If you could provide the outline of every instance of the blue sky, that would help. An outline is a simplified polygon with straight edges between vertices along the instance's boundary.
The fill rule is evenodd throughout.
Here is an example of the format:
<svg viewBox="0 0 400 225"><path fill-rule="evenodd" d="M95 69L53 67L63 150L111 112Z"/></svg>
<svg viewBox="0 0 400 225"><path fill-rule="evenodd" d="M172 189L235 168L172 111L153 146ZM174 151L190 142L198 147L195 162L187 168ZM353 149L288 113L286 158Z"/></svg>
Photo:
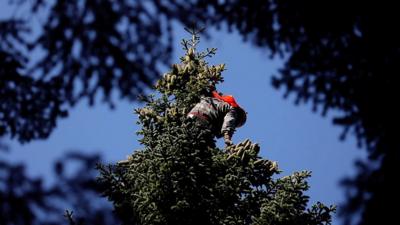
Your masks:
<svg viewBox="0 0 400 225"><path fill-rule="evenodd" d="M267 51L253 47L248 43L244 43L237 34L229 34L224 31L220 32L210 29L211 39L202 38L199 50L214 47L218 48L217 55L210 60L210 64L225 63L227 69L224 73L225 82L218 87L220 91L234 95L240 105L244 107L248 113L247 123L237 131L233 139L235 143L247 138L259 143L261 147L261 155L271 160L277 161L284 175L301 170L311 170L314 174L309 180L311 187L309 194L312 202L321 201L327 204L338 204L344 200L344 190L337 184L342 177L354 174L353 160L364 156L364 151L357 149L354 136L349 136L345 142L340 142L338 138L342 129L331 124L332 112L323 118L317 113L313 113L310 105L294 106L293 97L284 100L282 92L272 88L270 81L272 74L277 74L277 70L284 62L280 59L269 59ZM136 118L132 111L140 105L119 101L115 110L110 110L106 105L98 104L90 109L86 102L82 102L72 109L68 118L61 120L49 139L36 141L22 145L13 140L8 141L12 150L7 156L12 162L22 162L26 164L28 173L33 176L45 176L49 178L52 173L52 162L56 159L61 157L65 151L78 150L90 153L101 152L106 160L110 162L115 162L124 158L136 149L140 148L135 132L140 128L135 124ZM183 53L180 44L180 39L189 37L180 25L176 25L174 45L175 49L173 63L179 62L179 58ZM339 224L336 219L333 224ZM0 15L2 10L0 6Z"/></svg>

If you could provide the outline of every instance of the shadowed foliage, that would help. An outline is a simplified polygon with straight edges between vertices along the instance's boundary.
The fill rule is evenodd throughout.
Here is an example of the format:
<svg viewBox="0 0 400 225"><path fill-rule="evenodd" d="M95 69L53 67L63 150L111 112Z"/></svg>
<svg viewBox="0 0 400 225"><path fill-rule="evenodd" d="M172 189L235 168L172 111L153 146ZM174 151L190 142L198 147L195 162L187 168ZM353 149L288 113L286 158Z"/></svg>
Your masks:
<svg viewBox="0 0 400 225"><path fill-rule="evenodd" d="M0 135L9 134L23 142L41 138L47 138L55 126L58 117L65 117L65 109L76 104L80 99L88 98L90 105L94 103L96 95L101 95L105 102L113 106L113 93L133 101L139 94L143 93L143 89L153 84L154 79L158 77L157 66L166 65L171 53L171 21L166 20L164 16L157 13L140 1L54 1L56 2L35 0L33 1L10 1L10 8L16 7L21 9L23 16L14 16L6 20L0 21L0 44L1 68L0 72L1 82L1 118ZM32 18L46 18L40 25L32 23Z"/></svg>
<svg viewBox="0 0 400 225"><path fill-rule="evenodd" d="M45 184L41 178L32 178L27 174L24 166L20 164L11 164L0 158L0 224L9 225L24 225L28 224L37 225L53 225L68 224L67 218L62 217L66 208L73 210L75 221L79 224L95 224L102 225L117 224L118 222L114 216L110 205L105 203L105 199L99 199L99 194L100 186L95 180L96 173L95 166L102 159L96 155L86 155L74 152L69 152L61 159L54 164L54 180L51 185ZM1 151L0 154L7 154Z"/></svg>
<svg viewBox="0 0 400 225"><path fill-rule="evenodd" d="M1 89L0 136L10 134L22 141L47 137L56 123L57 118L65 116L65 110L85 97L93 102L95 95L102 93L106 102L112 104L111 93L115 91L125 98L132 100L157 77L157 65L165 65L171 54L171 22L177 21L187 26L194 21L208 25L227 26L229 30L236 31L247 40L257 46L268 49L272 56L286 54L288 61L271 83L277 88L285 89L285 95L295 94L297 103L310 102L324 114L331 110L338 110L343 115L334 119L334 123L344 127L343 139L349 132L356 135L360 145L369 150L369 160L358 163L359 172L356 177L347 179L344 183L349 187L349 200L342 212L347 224L380 224L396 215L385 206L385 202L399 201L396 191L399 187L391 177L397 177L394 171L399 163L399 143L396 138L396 130L399 126L399 111L395 105L397 95L399 50L399 35L395 30L399 17L391 12L392 5L378 6L387 12L384 16L368 14L365 9L336 1L291 1L261 0L249 1L233 0L187 1L157 0L141 1L126 0L114 1L67 1L9 1L10 5L27 9L24 16L14 16L0 21L0 59L0 83ZM20 34L29 34L29 24L35 15L44 15L41 31L33 37ZM32 103L27 96L37 96L43 101L52 103L44 107L41 103ZM43 57L27 64L34 51L43 51ZM352 216L361 214L361 222L352 221ZM25 109L35 116L26 116Z"/></svg>
<svg viewBox="0 0 400 225"><path fill-rule="evenodd" d="M0 117L1 121L0 126L0 136L8 134L19 137L21 143L34 138L43 138L47 137L56 124L55 117L64 117L68 114L62 107L63 96L61 92L62 85L59 77L56 77L46 82L40 80L36 80L30 77L19 74L18 69L20 69L21 65L14 56L4 52L0 52L0 60L4 65L0 70Z"/></svg>

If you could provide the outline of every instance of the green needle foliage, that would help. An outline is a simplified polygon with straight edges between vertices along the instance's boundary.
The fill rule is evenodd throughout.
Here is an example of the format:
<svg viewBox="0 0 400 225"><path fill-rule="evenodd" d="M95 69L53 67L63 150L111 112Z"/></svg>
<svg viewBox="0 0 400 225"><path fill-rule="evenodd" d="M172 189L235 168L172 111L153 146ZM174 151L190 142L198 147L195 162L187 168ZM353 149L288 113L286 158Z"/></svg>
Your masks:
<svg viewBox="0 0 400 225"><path fill-rule="evenodd" d="M199 41L199 32L195 30L188 30L193 37L189 40L183 40L182 44L186 53L181 59L181 63L172 65L171 69L154 85L158 94L145 97L146 106L136 110L142 128L138 133L141 137L140 142L144 147L130 155L127 160L116 165L98 166L101 173L99 180L104 188L103 193L114 204L116 212L123 224L159 225L189 225L193 224L238 225L246 224L263 225L308 225L331 224L331 214L335 209L319 203L307 208L309 197L303 194L309 187L306 181L311 172L297 172L290 176L275 178L279 171L277 163L257 156L261 147L247 140L225 149L216 148L214 137L208 131L186 116L190 109L198 102L203 94L209 92L211 87L223 81L222 74L225 65L209 66L205 59L215 54L215 48L198 53L196 47Z"/></svg>

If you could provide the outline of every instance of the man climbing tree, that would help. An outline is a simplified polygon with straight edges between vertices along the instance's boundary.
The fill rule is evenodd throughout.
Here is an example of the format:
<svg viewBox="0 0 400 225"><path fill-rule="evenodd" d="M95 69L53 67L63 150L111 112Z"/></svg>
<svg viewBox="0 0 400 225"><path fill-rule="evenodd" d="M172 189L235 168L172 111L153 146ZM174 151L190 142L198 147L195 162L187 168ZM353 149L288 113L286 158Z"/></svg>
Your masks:
<svg viewBox="0 0 400 225"><path fill-rule="evenodd" d="M246 121L247 116L245 111L238 105L234 97L230 95L222 96L216 91L212 91L211 97L202 97L200 102L194 106L194 108L189 112L188 117L193 118L197 118L202 125L211 129L211 130L215 136L219 137L223 136L226 146L231 146L233 143L231 139L237 127L241 127Z"/></svg>
<svg viewBox="0 0 400 225"><path fill-rule="evenodd" d="M157 97L153 94L143 99L147 102L146 107L136 110L142 129L138 132L142 137L139 142L145 147L136 151L123 163L112 166L98 166L101 173L99 181L102 185L104 194L113 202L116 212L123 224L158 225L248 225L285 225L289 224L304 225L323 225L330 224L333 208L318 203L308 208L308 197L303 193L309 188L305 179L311 175L308 171L299 172L280 178L273 178L279 171L276 162L259 157L260 146L248 140L229 146L231 155L216 147L213 133L210 127L198 125L200 120L191 118L197 112L198 104L202 104L204 93L212 93L214 86L222 81L222 73L225 65L209 66L204 59L215 54L216 49L208 49L204 52L195 52L199 40L198 31L188 30L192 35L192 40L183 40L182 44L186 53L181 59L181 63L172 65L171 71L167 73L157 82L155 89L160 93ZM211 100L216 99L227 108L224 118L229 114L239 114L239 106L226 103L223 98L228 101L232 98L214 93ZM233 116L235 121L229 130L237 127L245 122L245 114L243 109L243 116ZM218 129L222 129L223 125L217 125Z"/></svg>

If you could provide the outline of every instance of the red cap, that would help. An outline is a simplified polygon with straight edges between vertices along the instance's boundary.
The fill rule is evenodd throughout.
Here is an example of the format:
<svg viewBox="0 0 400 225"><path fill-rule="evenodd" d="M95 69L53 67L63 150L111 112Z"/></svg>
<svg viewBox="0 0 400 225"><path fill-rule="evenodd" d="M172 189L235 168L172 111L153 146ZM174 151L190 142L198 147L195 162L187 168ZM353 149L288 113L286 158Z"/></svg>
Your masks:
<svg viewBox="0 0 400 225"><path fill-rule="evenodd" d="M237 103L235 99L232 95L219 95L219 93L215 91L212 92L213 97L221 100L227 103L233 107L240 107Z"/></svg>

